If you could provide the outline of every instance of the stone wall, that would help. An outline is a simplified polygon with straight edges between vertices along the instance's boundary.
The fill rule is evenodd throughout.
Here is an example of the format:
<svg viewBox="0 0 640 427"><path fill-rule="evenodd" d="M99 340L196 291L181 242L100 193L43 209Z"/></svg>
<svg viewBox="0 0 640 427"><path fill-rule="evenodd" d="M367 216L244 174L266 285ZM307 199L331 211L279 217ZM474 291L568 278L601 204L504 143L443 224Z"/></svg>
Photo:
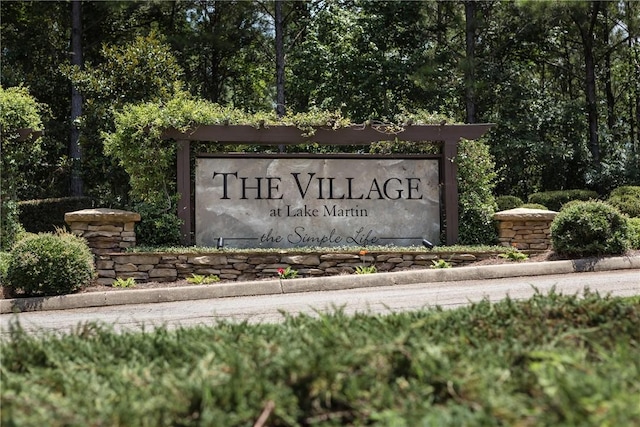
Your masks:
<svg viewBox="0 0 640 427"><path fill-rule="evenodd" d="M114 209L98 208L100 209L88 209L71 212L65 214L65 221L69 226L72 233L77 235L86 239L91 250L96 256L109 253L122 252L129 248L135 247L136 241L136 237L134 228L136 223L141 219L138 213Z"/></svg>
<svg viewBox="0 0 640 427"><path fill-rule="evenodd" d="M99 284L110 285L118 278L124 279L132 278L139 282L169 282L188 278L194 275L214 275L223 280L252 280L277 277L279 269L291 268L297 270L299 277L326 276L355 273L357 267L374 265L378 272L386 272L430 268L435 261L443 260L455 267L495 257L499 252L474 253L434 252L429 250L393 252L337 252L331 251L315 253L288 251L269 252L253 251L230 251L222 249L214 252L200 253L126 253L127 249L135 246L136 240L134 226L141 219L138 213L109 209L87 209L65 214L65 219L73 233L85 238L95 257ZM501 240L505 245L531 250L549 248L548 237L550 222L549 212L541 213L505 211L497 214L501 225Z"/></svg>
<svg viewBox="0 0 640 427"><path fill-rule="evenodd" d="M514 247L520 250L547 250L551 249L551 224L558 212L535 209L517 208L496 213L493 218L498 221L499 239L501 245L505 246Z"/></svg>
<svg viewBox="0 0 640 427"><path fill-rule="evenodd" d="M421 268L431 268L434 260L443 259L455 267L498 256L498 252L471 254L419 251L415 252L385 252L360 254L343 252L311 253L226 252L222 250L217 252L192 254L150 253L120 253L102 254L97 257L98 282L109 286L117 278L133 278L139 282L153 281L168 282L187 278L193 275L215 275L224 280L251 280L277 277L278 269L290 267L298 271L298 277L325 276L355 273L357 267L375 265L378 272L398 271Z"/></svg>

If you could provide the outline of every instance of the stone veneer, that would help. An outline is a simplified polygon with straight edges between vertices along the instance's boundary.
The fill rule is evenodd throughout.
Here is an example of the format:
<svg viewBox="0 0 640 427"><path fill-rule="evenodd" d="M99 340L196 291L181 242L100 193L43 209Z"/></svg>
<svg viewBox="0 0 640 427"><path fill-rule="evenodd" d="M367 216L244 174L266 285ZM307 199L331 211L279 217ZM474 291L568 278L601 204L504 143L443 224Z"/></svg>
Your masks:
<svg viewBox="0 0 640 427"><path fill-rule="evenodd" d="M421 251L396 253L386 252L375 253L369 252L365 254L329 252L325 253L265 252L221 252L176 254L170 253L117 253L103 254L97 257L98 283L110 286L116 278L133 278L139 282L153 281L169 282L187 278L193 275L216 275L223 280L252 280L264 278L277 278L278 269L290 267L297 270L299 277L326 276L355 273L356 267L375 265L378 272L398 271L430 268L435 260L442 259L454 266L458 266L495 257L499 252L491 252L471 254Z"/></svg>
<svg viewBox="0 0 640 427"><path fill-rule="evenodd" d="M136 222L140 221L141 217L138 213L115 209L100 208L96 209L88 209L65 213L65 221L69 226L72 233L86 239L91 251L98 257L104 254L122 252L129 248L135 247L136 241L136 237L134 227Z"/></svg>
<svg viewBox="0 0 640 427"><path fill-rule="evenodd" d="M430 268L435 260L443 260L455 267L495 257L500 252L464 253L421 251L409 252L367 252L363 254L351 252L324 252L314 253L289 251L267 252L218 250L214 252L192 253L126 253L126 249L134 247L136 243L134 226L141 219L138 213L119 210L101 208L65 213L65 219L73 233L86 239L96 258L97 282L104 285L110 285L118 278L133 278L139 282L155 281L168 282L185 279L194 275L215 275L224 281L251 280L277 277L278 269L290 267L298 271L299 277L326 276L355 273L357 267L375 265L378 272L386 272ZM556 212L516 209L497 213L496 217L500 222L501 242L506 246L516 246L520 249L541 250L549 248L549 226Z"/></svg>
<svg viewBox="0 0 640 427"><path fill-rule="evenodd" d="M546 250L551 249L551 224L558 212L546 210L521 208L518 208L509 210L498 212L492 217L498 222L499 237L500 245L514 247L520 250Z"/></svg>

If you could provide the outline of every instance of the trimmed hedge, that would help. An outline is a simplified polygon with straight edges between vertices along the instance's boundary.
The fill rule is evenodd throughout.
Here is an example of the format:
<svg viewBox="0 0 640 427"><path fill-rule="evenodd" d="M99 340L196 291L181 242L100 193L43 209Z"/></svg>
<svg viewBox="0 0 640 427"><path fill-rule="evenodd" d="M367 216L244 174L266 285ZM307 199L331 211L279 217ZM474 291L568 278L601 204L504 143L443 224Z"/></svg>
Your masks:
<svg viewBox="0 0 640 427"><path fill-rule="evenodd" d="M54 232L57 228L64 229L66 225L64 218L65 213L94 207L91 197L66 197L64 198L54 198L22 201L18 203L20 222L26 231L34 233L47 232Z"/></svg>
<svg viewBox="0 0 640 427"><path fill-rule="evenodd" d="M561 254L584 256L589 255L622 254L629 248L629 227L627 218L616 209L606 203L599 201L591 201L587 202L575 202L558 213L551 225L551 237L553 249Z"/></svg>
<svg viewBox="0 0 640 427"><path fill-rule="evenodd" d="M496 198L496 202L498 211L503 211L512 209L520 207L524 204L523 200L516 196L508 195L503 195L505 196L500 196Z"/></svg>
<svg viewBox="0 0 640 427"><path fill-rule="evenodd" d="M623 186L617 188L611 192L607 202L623 213L631 217L640 217L640 186Z"/></svg>
<svg viewBox="0 0 640 427"><path fill-rule="evenodd" d="M534 209L547 210L549 209L545 206L541 204L533 203L527 203L520 206L521 208Z"/></svg>
<svg viewBox="0 0 640 427"><path fill-rule="evenodd" d="M595 191L575 189L576 190L562 190L534 193L528 196L528 203L532 203L544 205L550 210L559 212L564 204L570 201L577 200L583 201L596 200L598 199L598 195Z"/></svg>

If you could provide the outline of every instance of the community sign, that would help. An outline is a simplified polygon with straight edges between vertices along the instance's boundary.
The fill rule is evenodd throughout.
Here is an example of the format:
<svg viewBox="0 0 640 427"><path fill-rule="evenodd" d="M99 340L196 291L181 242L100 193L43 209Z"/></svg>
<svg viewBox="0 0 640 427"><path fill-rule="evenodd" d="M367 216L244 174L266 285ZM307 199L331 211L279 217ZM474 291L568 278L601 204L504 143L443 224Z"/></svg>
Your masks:
<svg viewBox="0 0 640 427"><path fill-rule="evenodd" d="M387 245L407 246L420 245L423 239L438 243L440 236L440 197L439 160L432 158L388 158L365 155L339 156L263 156L249 157L244 154L203 156L196 159L195 184L195 230L196 244L200 246L220 246L238 248L282 248Z"/></svg>

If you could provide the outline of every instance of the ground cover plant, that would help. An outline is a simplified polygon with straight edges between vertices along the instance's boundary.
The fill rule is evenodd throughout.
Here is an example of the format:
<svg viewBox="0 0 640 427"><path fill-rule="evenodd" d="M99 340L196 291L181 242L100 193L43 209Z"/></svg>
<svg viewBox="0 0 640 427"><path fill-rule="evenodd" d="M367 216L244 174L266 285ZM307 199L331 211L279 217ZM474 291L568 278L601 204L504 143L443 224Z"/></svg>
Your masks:
<svg viewBox="0 0 640 427"><path fill-rule="evenodd" d="M588 426L640 424L640 360L637 356L640 343L640 299L611 297L592 294L565 296L554 293L538 294L526 301L481 302L455 310L434 309L380 316L361 314L349 316L340 311L320 316L286 316L282 324L221 323L216 326L117 334L107 326L86 323L68 335L29 335L16 326L2 346L2 425L47 426L78 425L149 425L214 426L253 425L262 413L269 426L324 425L575 425Z"/></svg>

